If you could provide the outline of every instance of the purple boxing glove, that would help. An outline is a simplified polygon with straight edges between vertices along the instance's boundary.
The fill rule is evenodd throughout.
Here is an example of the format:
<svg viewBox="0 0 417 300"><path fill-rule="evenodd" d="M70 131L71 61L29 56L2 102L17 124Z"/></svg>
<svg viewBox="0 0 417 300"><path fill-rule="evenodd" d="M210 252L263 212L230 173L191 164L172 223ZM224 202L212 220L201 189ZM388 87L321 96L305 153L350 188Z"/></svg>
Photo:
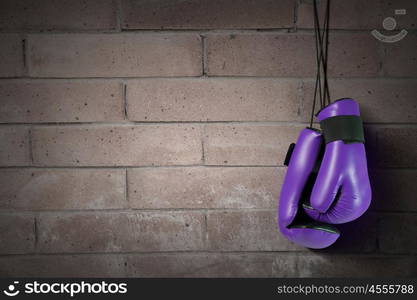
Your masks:
<svg viewBox="0 0 417 300"><path fill-rule="evenodd" d="M363 126L360 117L359 106L353 99L340 99L322 109L317 116L321 126L326 145L324 155L310 198L310 202L303 205L305 212L312 218L318 221L335 224L350 222L358 218L368 209L371 199L371 189L369 180L364 142Z"/></svg>
<svg viewBox="0 0 417 300"><path fill-rule="evenodd" d="M320 160L320 153L324 145L322 136L319 131L308 128L301 131L296 144L291 145L284 164L288 166L285 178L280 195L279 212L278 220L280 230L285 237L294 242L305 247L318 249L327 247L334 243L340 235L339 231L330 225L315 221L310 218L303 212L302 205L304 199L309 197L316 175L315 171Z"/></svg>

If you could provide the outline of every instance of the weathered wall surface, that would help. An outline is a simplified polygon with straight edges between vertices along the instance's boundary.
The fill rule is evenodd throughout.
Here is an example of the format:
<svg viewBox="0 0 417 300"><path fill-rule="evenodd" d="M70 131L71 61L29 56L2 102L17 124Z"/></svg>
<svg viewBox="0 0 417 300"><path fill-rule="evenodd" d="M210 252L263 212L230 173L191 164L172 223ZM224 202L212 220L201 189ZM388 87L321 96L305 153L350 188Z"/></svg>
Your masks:
<svg viewBox="0 0 417 300"><path fill-rule="evenodd" d="M3 0L0 4L0 276L221 276L358 277L377 276L402 277L417 276L417 68L416 1L332 1L329 71L332 98L353 97L360 102L366 128L369 163L374 195L371 211L355 222L340 226L343 234L338 243L325 251L310 251L294 245L281 236L277 229L276 208L285 169L282 164L288 145L308 122L313 92L315 73L312 0L240 0L236 1L206 0L119 0L57 1ZM382 28L382 20L399 8L407 8L407 16L395 16L399 27L408 30L408 36L400 42L390 44L378 42L369 31Z"/></svg>

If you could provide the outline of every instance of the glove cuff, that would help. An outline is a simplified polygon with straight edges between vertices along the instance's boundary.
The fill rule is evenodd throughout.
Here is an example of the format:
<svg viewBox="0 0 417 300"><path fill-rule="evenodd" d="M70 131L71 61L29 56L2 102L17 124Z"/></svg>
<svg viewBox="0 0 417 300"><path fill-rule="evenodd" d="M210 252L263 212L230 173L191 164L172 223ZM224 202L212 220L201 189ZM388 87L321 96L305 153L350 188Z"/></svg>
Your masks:
<svg viewBox="0 0 417 300"><path fill-rule="evenodd" d="M321 121L320 124L326 145L327 144L334 141L341 140L345 143L363 143L365 142L363 126L362 120L359 116L347 115L345 116L338 116L327 118Z"/></svg>
<svg viewBox="0 0 417 300"><path fill-rule="evenodd" d="M328 105L323 108L316 114L317 118L320 122L327 118L338 116L348 116L346 115L360 116L359 106L357 102L352 99L348 98L344 98L337 100Z"/></svg>
<svg viewBox="0 0 417 300"><path fill-rule="evenodd" d="M364 143L365 141L362 121L360 117L359 106L355 100L348 98L342 98L331 103L323 108L317 113L317 117L320 123L325 142L327 144L334 141L341 140L345 143Z"/></svg>

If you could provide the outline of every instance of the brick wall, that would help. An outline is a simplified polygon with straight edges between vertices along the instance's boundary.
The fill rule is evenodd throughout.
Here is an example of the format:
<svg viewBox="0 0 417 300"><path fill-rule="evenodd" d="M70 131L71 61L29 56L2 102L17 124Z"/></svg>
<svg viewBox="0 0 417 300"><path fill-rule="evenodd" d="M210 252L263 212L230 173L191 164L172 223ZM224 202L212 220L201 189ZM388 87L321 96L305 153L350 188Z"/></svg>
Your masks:
<svg viewBox="0 0 417 300"><path fill-rule="evenodd" d="M366 125L368 156L374 195L371 210L356 222L339 226L343 233L339 241L328 250L310 251L288 242L277 230L276 207L285 169L282 164L289 143L294 141L300 129L306 126L312 98L315 71L311 0L279 0L192 0L130 0L61 0L2 0L0 6L0 276L292 276L345 276L364 277L373 276L408 277L417 275L417 66L416 1L353 1L333 0L329 70L332 98L353 97L359 101ZM381 28L383 18L392 15L395 8L407 8L408 15L397 17L399 26L410 31L404 40L393 44L383 44L370 36L370 29Z"/></svg>

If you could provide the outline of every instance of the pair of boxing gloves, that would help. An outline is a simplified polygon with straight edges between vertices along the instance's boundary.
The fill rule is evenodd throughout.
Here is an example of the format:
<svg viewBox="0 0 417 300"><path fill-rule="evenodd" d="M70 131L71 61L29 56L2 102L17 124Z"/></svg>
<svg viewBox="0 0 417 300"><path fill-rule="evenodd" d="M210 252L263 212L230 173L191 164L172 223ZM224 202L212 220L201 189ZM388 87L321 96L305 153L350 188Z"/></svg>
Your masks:
<svg viewBox="0 0 417 300"><path fill-rule="evenodd" d="M280 230L285 237L299 245L310 248L318 249L327 247L334 243L340 236L340 232L333 224L339 224L349 222L358 218L368 209L371 199L371 189L369 180L364 142L363 126L360 117L359 106L354 100L346 98L335 101L321 110L317 115L322 131L310 128L303 129L300 134L296 143L291 145L287 155L285 163L288 167L281 192L278 216Z"/></svg>

